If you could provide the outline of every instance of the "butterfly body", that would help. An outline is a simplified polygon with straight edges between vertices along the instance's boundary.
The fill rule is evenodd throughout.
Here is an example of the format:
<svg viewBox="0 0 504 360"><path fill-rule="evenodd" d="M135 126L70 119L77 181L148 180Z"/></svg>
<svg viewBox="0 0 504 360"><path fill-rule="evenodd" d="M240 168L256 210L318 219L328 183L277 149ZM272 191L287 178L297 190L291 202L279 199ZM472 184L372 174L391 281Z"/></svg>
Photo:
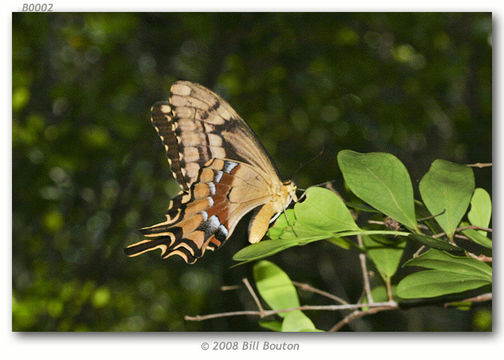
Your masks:
<svg viewBox="0 0 504 360"><path fill-rule="evenodd" d="M253 209L258 208L249 228L249 242L254 243L260 241L268 229L271 218L280 213L295 199L296 186L291 182L281 182L276 169L262 146L248 126L222 98L200 85L184 81L178 81L172 85L170 101L156 103L151 109L151 120L161 138L173 173L182 190L171 202L164 222L140 230L146 239L127 247L125 251L128 256L135 256L150 250L161 249L163 259L175 255L181 256L187 263L193 263L208 250L212 251L221 246L231 235L240 219Z"/></svg>

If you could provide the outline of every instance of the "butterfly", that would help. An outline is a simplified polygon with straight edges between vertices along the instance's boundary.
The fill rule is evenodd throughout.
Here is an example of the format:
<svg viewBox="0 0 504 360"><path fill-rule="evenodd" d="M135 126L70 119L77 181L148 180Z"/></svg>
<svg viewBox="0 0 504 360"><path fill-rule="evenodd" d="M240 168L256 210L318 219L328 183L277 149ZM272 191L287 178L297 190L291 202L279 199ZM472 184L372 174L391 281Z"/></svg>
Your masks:
<svg viewBox="0 0 504 360"><path fill-rule="evenodd" d="M207 250L213 251L221 246L230 237L241 218L252 210L256 209L249 225L249 243L258 243L266 233L270 224L286 209L293 200L297 201L295 184L291 181L282 182L272 161L252 130L225 100L204 86L186 81L177 81L171 87L169 101L156 102L151 109L151 120L161 139L174 177L182 189L171 201L166 214L166 221L139 230L146 239L128 246L124 252L130 257L160 248L162 258L178 255L188 263L193 263L203 256Z"/></svg>

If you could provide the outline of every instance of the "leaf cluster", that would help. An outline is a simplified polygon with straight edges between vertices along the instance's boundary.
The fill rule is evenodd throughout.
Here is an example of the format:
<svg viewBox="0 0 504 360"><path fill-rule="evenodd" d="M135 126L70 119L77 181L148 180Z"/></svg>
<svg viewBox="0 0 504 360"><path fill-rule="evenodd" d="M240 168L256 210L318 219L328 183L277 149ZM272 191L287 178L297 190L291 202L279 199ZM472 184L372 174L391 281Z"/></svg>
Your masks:
<svg viewBox="0 0 504 360"><path fill-rule="evenodd" d="M492 240L488 236L492 210L491 197L485 189L476 187L472 168L444 160L435 160L428 171L419 182L419 193L422 200L415 200L413 186L407 169L399 159L389 153L361 153L345 150L338 153L338 163L352 201L345 201L341 195L327 188L315 187L308 188L304 194L306 198L280 216L268 234L270 239L244 248L235 254L234 259L242 263L262 259L296 246L301 246L320 241L327 241L345 250L355 248L366 256L379 273L384 285L377 284L372 291L379 301L398 301L431 298L461 294L473 290L480 292L492 284L491 252ZM288 281L288 276L272 263L261 261L254 266L254 276L259 293L273 310L300 306L293 284ZM260 323L265 327L280 331L316 330L300 311L296 311L292 319L296 319L297 326L285 325L289 313L281 315L283 322ZM394 282L393 278L403 266L410 270ZM409 242L410 254L404 254Z"/></svg>

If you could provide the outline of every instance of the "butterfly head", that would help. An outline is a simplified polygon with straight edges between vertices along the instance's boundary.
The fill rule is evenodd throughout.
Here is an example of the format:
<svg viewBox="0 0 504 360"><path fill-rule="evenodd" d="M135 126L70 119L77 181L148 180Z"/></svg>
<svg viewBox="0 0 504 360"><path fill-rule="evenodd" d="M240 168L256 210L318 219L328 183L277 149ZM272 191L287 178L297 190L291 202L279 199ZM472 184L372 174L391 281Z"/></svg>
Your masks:
<svg viewBox="0 0 504 360"><path fill-rule="evenodd" d="M283 182L283 189L285 193L285 197L287 200L287 206L292 201L297 202L298 200L297 196L296 195L297 186L295 185L294 181L290 180L288 181Z"/></svg>

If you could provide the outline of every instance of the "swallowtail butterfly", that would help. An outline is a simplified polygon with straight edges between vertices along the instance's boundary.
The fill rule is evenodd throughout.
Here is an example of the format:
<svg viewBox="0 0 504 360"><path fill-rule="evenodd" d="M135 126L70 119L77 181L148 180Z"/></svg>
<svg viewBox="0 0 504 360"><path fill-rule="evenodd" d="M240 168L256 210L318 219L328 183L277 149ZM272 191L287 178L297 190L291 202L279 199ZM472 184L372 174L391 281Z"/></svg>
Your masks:
<svg viewBox="0 0 504 360"><path fill-rule="evenodd" d="M210 90L198 84L185 81L177 81L172 85L169 101L158 102L151 107L151 120L163 143L174 177L183 189L170 203L166 216L166 221L140 230L146 239L126 247L125 252L128 256L135 256L159 248L164 259L176 254L189 263L194 263L208 250L215 251L230 237L241 218L250 211L257 208L249 226L249 243L259 242L267 231L270 223L296 198L296 186L290 181L282 182L276 169L263 146L246 123L225 100Z"/></svg>

